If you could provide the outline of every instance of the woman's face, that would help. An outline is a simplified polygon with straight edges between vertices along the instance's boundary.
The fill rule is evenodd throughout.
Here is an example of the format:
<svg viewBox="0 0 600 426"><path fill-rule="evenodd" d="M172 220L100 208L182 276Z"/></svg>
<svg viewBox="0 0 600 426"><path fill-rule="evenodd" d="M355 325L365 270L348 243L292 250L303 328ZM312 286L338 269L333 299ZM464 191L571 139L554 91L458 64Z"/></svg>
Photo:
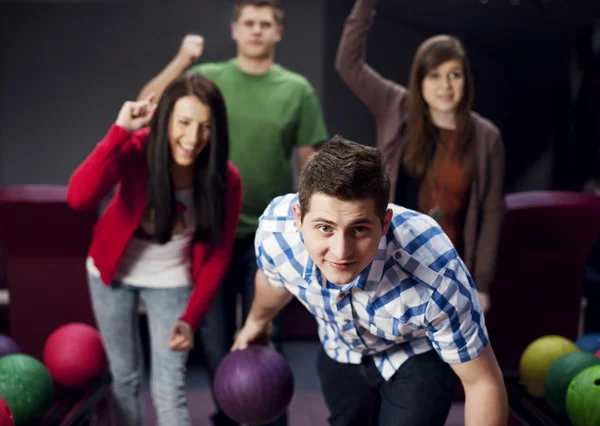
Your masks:
<svg viewBox="0 0 600 426"><path fill-rule="evenodd" d="M208 105L199 100L196 96L190 95L179 98L176 102L172 111L169 124L169 138L172 157L175 163L180 166L191 166L200 153L206 146L210 139L210 131L211 111Z"/></svg>
<svg viewBox="0 0 600 426"><path fill-rule="evenodd" d="M422 82L422 95L429 108L432 113L446 113L455 112L463 96L465 81L462 61L457 59L444 62L436 68L431 70L424 78Z"/></svg>

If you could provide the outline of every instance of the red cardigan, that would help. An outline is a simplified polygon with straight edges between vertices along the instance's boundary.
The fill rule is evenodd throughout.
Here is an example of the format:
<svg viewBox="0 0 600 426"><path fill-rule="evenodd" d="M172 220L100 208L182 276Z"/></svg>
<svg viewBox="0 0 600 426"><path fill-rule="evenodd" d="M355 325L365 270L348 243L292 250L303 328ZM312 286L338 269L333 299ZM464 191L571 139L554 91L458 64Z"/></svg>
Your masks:
<svg viewBox="0 0 600 426"><path fill-rule="evenodd" d="M145 152L145 143L149 132L147 128L131 133L125 129L113 124L105 136L72 175L67 188L67 202L74 209L95 209L113 187L120 183L117 193L95 226L89 253L101 275L101 279L107 286L111 283L116 272L119 261L129 241L142 219L147 201L147 187L148 173ZM192 246L192 274L195 285L186 310L180 318L196 330L200 321L206 313L223 279L230 260L242 199L242 188L239 171L230 161L228 167L225 229L223 238L220 244L213 247L196 242Z"/></svg>

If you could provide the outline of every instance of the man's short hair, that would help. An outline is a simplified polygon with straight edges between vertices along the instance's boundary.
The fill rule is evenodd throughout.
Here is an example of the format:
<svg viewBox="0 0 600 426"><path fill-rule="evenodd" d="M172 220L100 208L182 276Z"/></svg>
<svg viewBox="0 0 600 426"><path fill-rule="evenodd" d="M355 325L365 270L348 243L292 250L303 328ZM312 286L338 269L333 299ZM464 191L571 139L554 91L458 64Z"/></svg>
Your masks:
<svg viewBox="0 0 600 426"><path fill-rule="evenodd" d="M376 148L363 145L348 140L337 135L323 145L319 151L313 155L301 171L298 183L299 201L303 218L310 208L310 200L313 195L319 193L346 201L370 198L374 200L376 212L383 222L388 206L389 201L390 181L385 161L380 151Z"/></svg>
<svg viewBox="0 0 600 426"><path fill-rule="evenodd" d="M243 8L247 6L264 7L268 7L272 8L274 15L275 20L278 25L282 25L283 21L284 14L278 0L235 0L233 12L233 22L237 21L240 15Z"/></svg>

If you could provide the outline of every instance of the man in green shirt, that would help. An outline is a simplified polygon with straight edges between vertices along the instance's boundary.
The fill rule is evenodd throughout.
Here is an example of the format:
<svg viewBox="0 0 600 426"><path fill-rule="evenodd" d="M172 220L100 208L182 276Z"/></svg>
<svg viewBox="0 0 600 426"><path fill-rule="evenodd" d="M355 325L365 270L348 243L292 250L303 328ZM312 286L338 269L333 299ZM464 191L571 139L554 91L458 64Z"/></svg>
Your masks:
<svg viewBox="0 0 600 426"><path fill-rule="evenodd" d="M221 62L192 65L201 56L205 41L200 35L186 35L178 53L168 65L142 89L138 98L143 99L153 92L157 100L169 83L183 72L202 72L216 83L225 98L229 123L230 157L241 173L244 197L231 264L220 291L204 321L200 331L211 377L222 358L229 352L236 329L236 303L238 294L242 294L243 322L250 308L254 293L254 279L257 267L254 249L254 234L258 225L258 218L273 198L293 191L292 153L295 148L300 169L319 144L328 138L321 107L314 89L306 78L275 63L274 59L275 47L281 38L283 13L276 0L238 0L233 10L232 36L237 46L237 57ZM215 425L236 425L220 411L212 418ZM276 424L285 424L287 419L283 416Z"/></svg>

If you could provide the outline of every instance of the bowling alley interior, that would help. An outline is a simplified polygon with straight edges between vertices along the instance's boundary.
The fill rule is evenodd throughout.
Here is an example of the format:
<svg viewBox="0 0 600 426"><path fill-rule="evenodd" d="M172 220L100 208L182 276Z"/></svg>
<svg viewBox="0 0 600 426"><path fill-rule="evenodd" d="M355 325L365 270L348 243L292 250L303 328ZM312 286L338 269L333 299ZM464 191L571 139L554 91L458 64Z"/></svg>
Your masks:
<svg viewBox="0 0 600 426"><path fill-rule="evenodd" d="M379 426L600 426L600 2L593 0L293 0L22 0L0 2L0 426L94 426Z"/></svg>

